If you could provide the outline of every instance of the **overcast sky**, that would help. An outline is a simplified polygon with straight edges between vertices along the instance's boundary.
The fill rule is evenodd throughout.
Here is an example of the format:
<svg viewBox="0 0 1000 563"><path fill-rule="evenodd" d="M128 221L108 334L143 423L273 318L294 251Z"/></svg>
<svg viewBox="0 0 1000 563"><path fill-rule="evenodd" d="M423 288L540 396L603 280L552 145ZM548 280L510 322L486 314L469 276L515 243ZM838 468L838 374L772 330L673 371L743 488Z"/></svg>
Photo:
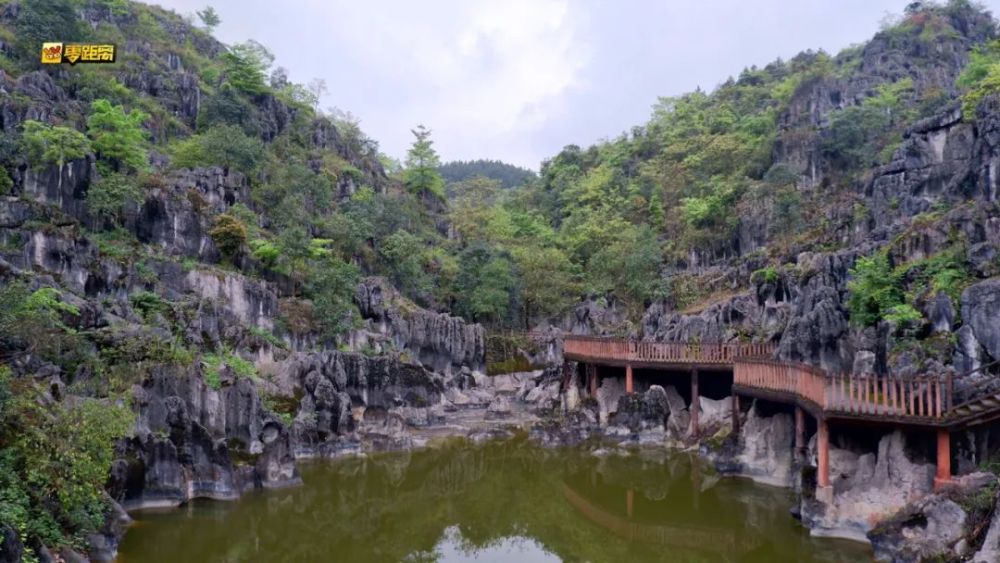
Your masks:
<svg viewBox="0 0 1000 563"><path fill-rule="evenodd" d="M835 52L873 36L886 14L899 14L908 2L902 0L282 0L152 0L186 15L211 3L223 19L215 35L230 44L253 38L268 47L296 83L324 78L329 89L321 105L351 111L386 153L402 159L412 139L410 129L421 123L430 128L442 160L493 158L536 169L543 159L551 157L567 144L586 145L618 134L646 121L658 97L676 95L698 88L711 89L746 66L766 64L779 57L787 59L808 48ZM1000 0L984 2L995 14L1000 12Z"/></svg>

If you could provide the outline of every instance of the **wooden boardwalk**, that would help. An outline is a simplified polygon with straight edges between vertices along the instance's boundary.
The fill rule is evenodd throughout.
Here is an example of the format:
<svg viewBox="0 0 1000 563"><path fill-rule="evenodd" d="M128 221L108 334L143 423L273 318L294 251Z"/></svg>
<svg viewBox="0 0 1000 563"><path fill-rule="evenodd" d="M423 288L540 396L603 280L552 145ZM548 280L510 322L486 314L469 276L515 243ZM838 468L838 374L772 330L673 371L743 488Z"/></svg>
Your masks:
<svg viewBox="0 0 1000 563"><path fill-rule="evenodd" d="M854 421L869 424L886 424L918 430L934 430L937 436L937 469L935 487L952 484L950 432L957 429L1000 419L1000 390L991 388L956 406L952 374L930 374L908 377L831 374L813 366L774 359L776 348L773 344L749 343L667 343L596 337L566 335L564 339L565 381L569 383L569 362L584 363L591 395L598 394L598 365L625 367L626 393L633 393L633 368L691 371L690 436L698 437L698 414L700 410L699 371L732 370L733 430L738 433L740 420L739 397L747 396L795 405L796 451L805 450L805 411L817 421L817 498L832 499L829 471L829 422L834 421Z"/></svg>
<svg viewBox="0 0 1000 563"><path fill-rule="evenodd" d="M832 374L805 364L775 360L776 345L760 343L734 343L718 344L696 343L665 343L583 336L566 336L564 340L564 359L583 363L632 368L689 369L726 368L732 370L734 393L800 405L817 417L908 423L918 426L948 426L963 420L953 408L953 382L950 374L908 377L862 376L850 374Z"/></svg>

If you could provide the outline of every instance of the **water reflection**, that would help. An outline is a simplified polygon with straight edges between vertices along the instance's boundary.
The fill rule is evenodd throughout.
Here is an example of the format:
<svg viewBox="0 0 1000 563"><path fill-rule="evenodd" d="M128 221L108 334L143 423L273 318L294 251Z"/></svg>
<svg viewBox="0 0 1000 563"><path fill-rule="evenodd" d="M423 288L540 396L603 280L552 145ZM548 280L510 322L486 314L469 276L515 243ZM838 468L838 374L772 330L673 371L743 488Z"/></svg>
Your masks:
<svg viewBox="0 0 1000 563"><path fill-rule="evenodd" d="M432 450L311 464L303 467L304 488L250 494L236 503L196 502L176 511L139 513L121 548L121 561L469 561L708 561L863 561L871 558L868 549L853 543L811 539L787 514L792 501L788 492L735 479L720 479L695 459L685 455L649 452L601 456L579 449L544 450L521 440L477 446L454 443Z"/></svg>

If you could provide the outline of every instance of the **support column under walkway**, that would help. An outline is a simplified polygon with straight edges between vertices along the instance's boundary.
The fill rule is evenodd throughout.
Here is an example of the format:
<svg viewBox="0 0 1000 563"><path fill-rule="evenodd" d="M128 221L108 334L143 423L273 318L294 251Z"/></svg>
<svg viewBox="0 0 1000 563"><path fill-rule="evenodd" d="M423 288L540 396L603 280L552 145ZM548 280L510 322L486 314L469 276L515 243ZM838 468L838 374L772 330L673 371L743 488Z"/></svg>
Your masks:
<svg viewBox="0 0 1000 563"><path fill-rule="evenodd" d="M950 433L948 429L937 429L937 469L934 481L934 489L938 491L954 483L951 470Z"/></svg>
<svg viewBox="0 0 1000 563"><path fill-rule="evenodd" d="M828 503L832 502L833 494L833 490L830 482L829 469L829 433L828 422L824 419L818 419L817 446L817 482L816 499L822 502Z"/></svg>
<svg viewBox="0 0 1000 563"><path fill-rule="evenodd" d="M799 406L795 406L795 458L800 462L805 459L806 447L806 443L805 438L806 430L805 411Z"/></svg>
<svg viewBox="0 0 1000 563"><path fill-rule="evenodd" d="M699 432L699 419L700 405L698 369L692 369L691 374L691 404L689 409L690 419L689 433L693 436L697 436Z"/></svg>

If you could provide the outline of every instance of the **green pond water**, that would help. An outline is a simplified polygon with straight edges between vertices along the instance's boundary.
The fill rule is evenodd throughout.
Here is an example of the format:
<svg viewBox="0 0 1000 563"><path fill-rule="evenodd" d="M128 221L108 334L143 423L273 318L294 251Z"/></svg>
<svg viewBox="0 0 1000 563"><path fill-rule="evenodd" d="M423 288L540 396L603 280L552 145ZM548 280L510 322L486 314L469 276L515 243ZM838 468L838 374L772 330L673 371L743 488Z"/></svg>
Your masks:
<svg viewBox="0 0 1000 563"><path fill-rule="evenodd" d="M137 512L120 548L119 562L265 562L470 561L527 563L557 561L630 562L657 561L729 561L769 563L785 561L871 561L870 548L854 542L812 538L788 513L794 501L790 492L734 478L721 478L697 459L685 454L638 450L627 455L596 455L584 448L542 449L523 439L476 446L458 441L419 451L311 463L301 466L304 487L251 493L236 502L197 501L174 510Z"/></svg>

